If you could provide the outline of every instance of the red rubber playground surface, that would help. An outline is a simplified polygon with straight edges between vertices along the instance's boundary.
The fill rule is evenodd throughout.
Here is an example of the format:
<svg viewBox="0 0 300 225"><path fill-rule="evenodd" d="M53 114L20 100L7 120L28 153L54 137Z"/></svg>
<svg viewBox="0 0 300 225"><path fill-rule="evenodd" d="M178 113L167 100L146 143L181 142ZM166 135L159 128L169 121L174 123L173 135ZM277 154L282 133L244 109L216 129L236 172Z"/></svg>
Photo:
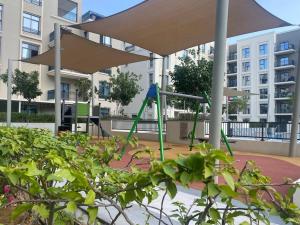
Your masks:
<svg viewBox="0 0 300 225"><path fill-rule="evenodd" d="M299 158L291 162L288 162L290 159L286 157L278 157L270 156L258 155L243 153L236 153L235 156L235 167L241 170L244 166L246 162L250 160L256 162L256 164L261 170L263 174L271 178L273 184L281 184L286 181L286 178L290 178L294 181L300 179L300 160ZM134 152L133 150L128 150L124 156L121 161L113 161L111 164L112 167L117 168L125 168L130 161ZM186 149L186 146L180 145L172 145L172 149L165 152L165 158L176 158L179 152L182 152L182 149ZM134 160L132 163L143 169L147 169L149 164L149 160L145 158L145 159ZM147 142L142 142L139 149L143 148L143 146L147 146L157 149L157 143ZM277 190L284 194L287 193L288 187L279 186L281 187L276 187ZM201 189L202 185L201 183L196 183L191 185L192 188ZM221 179L220 182L224 182Z"/></svg>

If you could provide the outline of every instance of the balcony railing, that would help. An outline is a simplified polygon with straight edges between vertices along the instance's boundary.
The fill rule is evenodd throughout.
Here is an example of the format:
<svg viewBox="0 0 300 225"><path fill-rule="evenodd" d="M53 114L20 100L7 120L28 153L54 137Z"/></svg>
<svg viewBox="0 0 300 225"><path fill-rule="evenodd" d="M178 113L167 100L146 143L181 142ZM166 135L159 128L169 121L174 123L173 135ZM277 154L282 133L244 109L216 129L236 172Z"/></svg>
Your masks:
<svg viewBox="0 0 300 225"><path fill-rule="evenodd" d="M287 91L289 92L275 92L275 98L289 98L293 96L293 92L291 91Z"/></svg>
<svg viewBox="0 0 300 225"><path fill-rule="evenodd" d="M27 2L35 5L40 6L42 5L42 0L24 0Z"/></svg>
<svg viewBox="0 0 300 225"><path fill-rule="evenodd" d="M279 61L275 62L275 67L281 67L290 66L294 66L295 65L295 61L293 60L290 60L286 61Z"/></svg>
<svg viewBox="0 0 300 225"><path fill-rule="evenodd" d="M47 100L54 100L55 98L55 90L49 90L47 93ZM61 94L61 99L68 100L70 100L70 92L62 91Z"/></svg>
<svg viewBox="0 0 300 225"><path fill-rule="evenodd" d="M32 28L23 26L23 31L29 33L35 34L36 35L40 35L40 31Z"/></svg>
<svg viewBox="0 0 300 225"><path fill-rule="evenodd" d="M237 73L237 69L229 69L228 71L227 69L227 74L233 74Z"/></svg>
<svg viewBox="0 0 300 225"><path fill-rule="evenodd" d="M227 83L227 87L237 87L237 81L236 80L234 81L228 81Z"/></svg>
<svg viewBox="0 0 300 225"><path fill-rule="evenodd" d="M295 46L292 44L285 44L287 45L283 45L275 46L275 52L278 52L291 50L295 50Z"/></svg>
<svg viewBox="0 0 300 225"><path fill-rule="evenodd" d="M234 54L230 54L227 59L229 60L227 61L237 60L237 54L236 53Z"/></svg>
<svg viewBox="0 0 300 225"><path fill-rule="evenodd" d="M286 82L293 82L295 81L295 77L291 75L289 76L276 75L275 79L275 83Z"/></svg>
<svg viewBox="0 0 300 225"><path fill-rule="evenodd" d="M276 107L275 112L275 113L280 114L288 114L292 113L292 107Z"/></svg>

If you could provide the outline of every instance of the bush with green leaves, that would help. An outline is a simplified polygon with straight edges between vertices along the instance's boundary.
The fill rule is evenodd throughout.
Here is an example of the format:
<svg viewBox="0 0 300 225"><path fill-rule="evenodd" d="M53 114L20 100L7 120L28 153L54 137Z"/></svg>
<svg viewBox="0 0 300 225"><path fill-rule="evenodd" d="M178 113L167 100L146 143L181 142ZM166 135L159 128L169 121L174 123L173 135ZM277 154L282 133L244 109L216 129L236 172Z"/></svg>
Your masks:
<svg viewBox="0 0 300 225"><path fill-rule="evenodd" d="M197 152L187 156L180 156L175 160L167 160L161 162L151 158L148 170L142 170L135 164L136 160L130 160L131 164L127 165L126 169L116 169L109 166L118 156L123 141L118 138L100 141L92 141L86 136L65 133L58 137L53 137L50 132L43 130L20 128L8 128L0 127L0 176L2 185L9 185L15 200L10 202L2 201L1 208L14 206L15 208L11 216L13 220L22 215L25 219L30 217L33 224L62 225L103 223L102 218L98 217L98 212L105 210L109 211L113 209L118 212L107 224L113 224L122 216L128 224L135 224L125 210L135 204L139 205L149 218L157 219L157 224L172 224L171 217L175 217L182 224L234 224L234 217L243 216L250 219L245 224L258 224L258 220L268 224L268 215L274 214L293 224L300 224L300 211L292 202L291 198L297 186L288 181L281 184L290 186L290 190L285 197L276 191L268 178L262 175L255 165L249 161L241 171L234 168L233 163L234 159L223 151L214 149L205 144L197 145ZM188 208L179 202L174 202L177 208L172 215L167 215L164 211L164 197L158 211L159 217L149 210L150 205L158 196L161 191L173 199L177 193L176 183L187 187L195 182L203 182L202 194L195 201L192 208ZM132 154L132 159L140 158L147 154L154 156L153 152L148 149ZM85 222L76 217L78 211L85 211L88 215L89 221ZM237 208L233 203L234 199L244 200L245 204L244 208ZM216 176L221 177L225 180L224 184L218 184L214 182ZM220 208L215 204L220 200L226 207ZM267 194L270 200L265 200L260 196ZM163 215L169 219L163 219Z"/></svg>

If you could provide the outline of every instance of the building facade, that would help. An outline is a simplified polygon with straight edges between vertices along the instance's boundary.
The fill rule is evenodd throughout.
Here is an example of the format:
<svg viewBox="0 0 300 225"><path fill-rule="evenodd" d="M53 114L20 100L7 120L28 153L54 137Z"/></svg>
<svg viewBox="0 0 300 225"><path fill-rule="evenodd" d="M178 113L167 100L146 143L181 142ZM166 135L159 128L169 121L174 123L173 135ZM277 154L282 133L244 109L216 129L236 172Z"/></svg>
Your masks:
<svg viewBox="0 0 300 225"><path fill-rule="evenodd" d="M292 101L294 94L296 77L299 58L300 29L280 33L273 32L241 40L234 44L228 46L227 51L227 67L226 86L234 89L246 91L255 94L247 98L247 105L242 112L229 112L228 119L240 121L267 121L271 122L280 121L291 121L292 117ZM229 104L234 99L230 98L228 100Z"/></svg>
<svg viewBox="0 0 300 225"><path fill-rule="evenodd" d="M66 27L84 21L96 19L100 16L88 11L82 18L82 0L0 0L0 42L1 46L0 59L0 74L7 72L8 59L13 59L13 69L19 69L26 72L39 71L39 87L42 91L42 95L38 97L29 105L24 103L26 100L17 95L12 95L12 111L16 112L28 111L33 112L54 114L54 110L55 86L54 71L52 67L28 64L17 60L29 58L46 51L50 48L54 46L54 24L58 23ZM112 71L110 69L91 75L83 74L72 71L62 69L61 74L61 80L62 96L66 101L67 104L72 104L75 100L76 85L75 84L78 79L85 78L92 80L99 93L94 92L93 101L95 112L100 109L96 107L101 103L101 114L106 115L114 113L114 105L106 101L106 95L109 95L109 88L106 81L107 81ZM7 90L6 85L0 80L0 112L6 112L6 108ZM90 35L74 29L73 32L79 35L84 35L95 42L110 45L114 45L111 40L96 36ZM94 113L98 116L98 111Z"/></svg>

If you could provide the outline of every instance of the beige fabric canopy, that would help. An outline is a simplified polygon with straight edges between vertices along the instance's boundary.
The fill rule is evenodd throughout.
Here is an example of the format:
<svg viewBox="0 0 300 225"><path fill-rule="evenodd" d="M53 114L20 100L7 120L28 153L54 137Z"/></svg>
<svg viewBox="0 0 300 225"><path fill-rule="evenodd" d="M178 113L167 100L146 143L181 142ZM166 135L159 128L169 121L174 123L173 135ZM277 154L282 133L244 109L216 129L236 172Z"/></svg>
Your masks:
<svg viewBox="0 0 300 225"><path fill-rule="evenodd" d="M130 43L146 49L158 54L165 56L190 47L214 41L216 9L216 0L146 0L140 4L123 12L98 20L77 25L73 25L72 27L104 35ZM228 37L230 37L252 32L290 25L290 24L274 16L264 9L253 0L230 0L228 28Z"/></svg>
<svg viewBox="0 0 300 225"><path fill-rule="evenodd" d="M226 88L225 86L224 90L224 94L223 95L227 97L232 97L243 96L258 95L258 94L251 93L244 91L238 91L230 88Z"/></svg>
<svg viewBox="0 0 300 225"><path fill-rule="evenodd" d="M129 53L108 47L94 42L66 31L63 30L61 40L61 62L62 68L72 70L83 73L90 74L94 73L101 70L125 64L128 64L136 62L149 60L149 57ZM40 64L45 65L54 66L55 58L55 49L53 48L48 51L29 59L23 60L22 61L34 64Z"/></svg>

